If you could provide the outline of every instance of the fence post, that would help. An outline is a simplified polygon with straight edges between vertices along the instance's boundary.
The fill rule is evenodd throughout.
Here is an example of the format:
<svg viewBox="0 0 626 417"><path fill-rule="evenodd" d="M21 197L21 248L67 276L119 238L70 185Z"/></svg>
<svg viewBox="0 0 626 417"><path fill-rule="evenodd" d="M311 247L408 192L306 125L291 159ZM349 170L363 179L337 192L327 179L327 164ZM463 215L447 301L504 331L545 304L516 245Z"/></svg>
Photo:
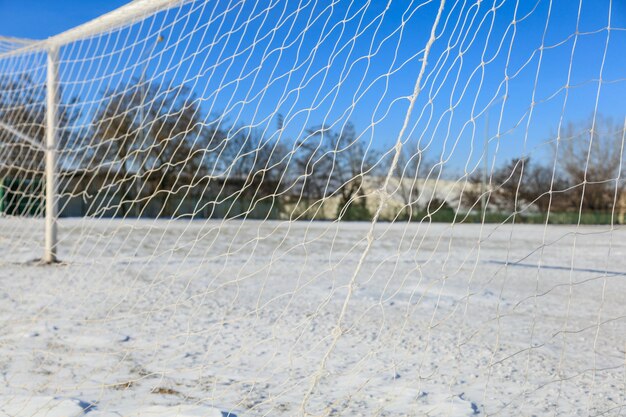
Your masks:
<svg viewBox="0 0 626 417"><path fill-rule="evenodd" d="M57 206L56 173L56 143L58 116L58 47L49 47L47 54L47 81L46 132L45 171L46 192L45 197L45 250L43 260L46 263L53 263L57 261Z"/></svg>

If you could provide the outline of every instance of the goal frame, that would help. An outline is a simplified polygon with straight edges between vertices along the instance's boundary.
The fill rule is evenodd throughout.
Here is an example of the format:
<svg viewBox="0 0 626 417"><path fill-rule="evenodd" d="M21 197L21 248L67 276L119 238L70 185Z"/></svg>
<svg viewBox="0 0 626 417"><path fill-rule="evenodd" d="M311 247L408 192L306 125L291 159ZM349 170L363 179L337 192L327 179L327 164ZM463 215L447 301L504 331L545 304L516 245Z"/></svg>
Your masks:
<svg viewBox="0 0 626 417"><path fill-rule="evenodd" d="M184 4L187 0L136 0L88 22L44 40L39 40L4 38L20 45L15 49L0 53L0 58L15 56L31 52L45 52L47 61L46 76L46 87L45 146L32 138L0 120L0 127L12 133L19 139L44 152L45 158L44 174L45 182L45 212L44 235L44 250L42 261L47 264L58 263L57 247L58 243L58 202L57 179L57 152L59 89L59 52L61 47L77 39L96 35L106 31L110 31L151 14Z"/></svg>

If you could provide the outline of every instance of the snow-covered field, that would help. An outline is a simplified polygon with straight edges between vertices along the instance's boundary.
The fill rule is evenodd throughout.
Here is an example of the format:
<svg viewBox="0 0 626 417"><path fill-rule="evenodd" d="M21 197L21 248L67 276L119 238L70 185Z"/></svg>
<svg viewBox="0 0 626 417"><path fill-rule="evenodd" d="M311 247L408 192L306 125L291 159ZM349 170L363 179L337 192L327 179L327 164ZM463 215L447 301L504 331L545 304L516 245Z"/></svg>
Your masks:
<svg viewBox="0 0 626 417"><path fill-rule="evenodd" d="M60 265L44 266L32 260L41 255L42 222L4 218L0 222L0 416L241 416L622 416L626 415L626 229L603 227L572 227L511 225L377 224L370 250L366 252L369 223L295 223L246 221L62 220L60 224Z"/></svg>

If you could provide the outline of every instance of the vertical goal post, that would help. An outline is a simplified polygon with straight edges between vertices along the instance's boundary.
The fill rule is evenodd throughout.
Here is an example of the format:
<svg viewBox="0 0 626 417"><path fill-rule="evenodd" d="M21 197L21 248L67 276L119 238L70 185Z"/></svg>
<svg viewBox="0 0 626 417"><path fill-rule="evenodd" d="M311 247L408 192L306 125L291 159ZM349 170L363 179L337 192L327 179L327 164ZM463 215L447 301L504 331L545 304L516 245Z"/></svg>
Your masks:
<svg viewBox="0 0 626 417"><path fill-rule="evenodd" d="M57 262L57 239L58 229L57 220L58 215L57 210L57 193L56 184L57 166L56 157L59 91L58 90L59 79L58 70L58 47L49 47L47 51L46 104L46 137L45 160L45 245L43 261L46 263L53 263Z"/></svg>

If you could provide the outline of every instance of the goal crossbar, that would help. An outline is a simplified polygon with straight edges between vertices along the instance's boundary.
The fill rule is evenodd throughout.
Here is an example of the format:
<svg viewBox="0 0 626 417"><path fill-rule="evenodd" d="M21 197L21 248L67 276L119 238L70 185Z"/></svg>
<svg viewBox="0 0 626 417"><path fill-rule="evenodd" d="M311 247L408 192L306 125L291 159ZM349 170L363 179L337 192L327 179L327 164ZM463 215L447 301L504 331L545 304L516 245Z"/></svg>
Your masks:
<svg viewBox="0 0 626 417"><path fill-rule="evenodd" d="M0 58L5 58L22 54L49 50L51 48L59 48L78 39L82 39L90 37L106 31L111 31L123 26L143 17L169 9L173 7L179 7L190 0L135 0L127 4L88 22L43 40L29 40L9 38L12 42L25 45L5 52L0 52Z"/></svg>

